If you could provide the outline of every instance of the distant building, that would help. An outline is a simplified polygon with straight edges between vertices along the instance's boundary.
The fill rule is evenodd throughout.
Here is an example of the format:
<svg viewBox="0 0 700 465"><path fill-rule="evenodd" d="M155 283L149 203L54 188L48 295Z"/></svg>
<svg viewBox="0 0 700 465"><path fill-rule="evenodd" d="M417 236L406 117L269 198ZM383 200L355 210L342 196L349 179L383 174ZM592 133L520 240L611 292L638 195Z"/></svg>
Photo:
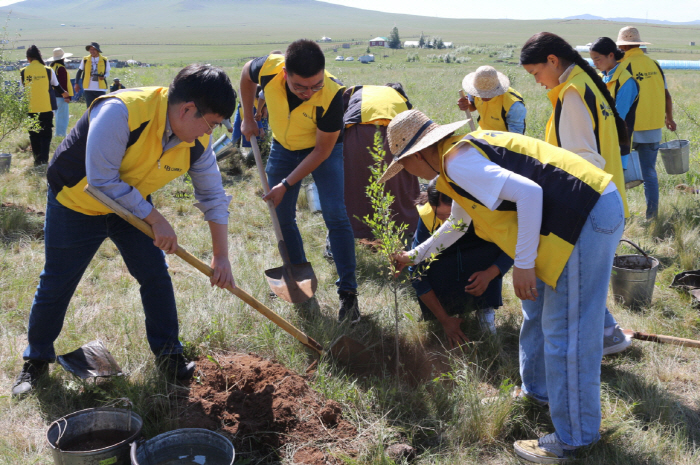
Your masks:
<svg viewBox="0 0 700 465"><path fill-rule="evenodd" d="M418 48L419 46L419 41L405 41L403 45L404 48Z"/></svg>
<svg viewBox="0 0 700 465"><path fill-rule="evenodd" d="M445 47L446 48L453 48L453 42L443 42L443 44Z"/></svg>
<svg viewBox="0 0 700 465"><path fill-rule="evenodd" d="M319 42L330 42L333 40L329 37L325 37L325 36L321 38Z"/></svg>
<svg viewBox="0 0 700 465"><path fill-rule="evenodd" d="M364 55L359 57L359 61L362 63L368 63L373 62L375 61L373 53L368 55Z"/></svg>
<svg viewBox="0 0 700 465"><path fill-rule="evenodd" d="M692 42L689 42L690 47L691 46L695 46L695 42L694 41L690 41Z"/></svg>
<svg viewBox="0 0 700 465"><path fill-rule="evenodd" d="M350 47L350 44L348 43L343 43L342 46L342 48L347 49L351 48Z"/></svg>
<svg viewBox="0 0 700 465"><path fill-rule="evenodd" d="M370 40L369 42L369 46L373 46L388 47L388 42L386 38L384 37L377 37L375 38Z"/></svg>

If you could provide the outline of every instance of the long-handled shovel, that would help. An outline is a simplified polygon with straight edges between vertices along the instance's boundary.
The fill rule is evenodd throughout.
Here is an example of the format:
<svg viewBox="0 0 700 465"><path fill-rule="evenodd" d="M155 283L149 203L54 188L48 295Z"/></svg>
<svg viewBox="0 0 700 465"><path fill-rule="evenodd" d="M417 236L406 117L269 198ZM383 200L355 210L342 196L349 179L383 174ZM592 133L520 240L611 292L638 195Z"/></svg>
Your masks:
<svg viewBox="0 0 700 465"><path fill-rule="evenodd" d="M475 131L476 127L471 114L470 110L467 108L465 111L469 125L471 129L471 131ZM460 97L465 98L466 98L464 91L460 89L459 92Z"/></svg>
<svg viewBox="0 0 700 465"><path fill-rule="evenodd" d="M681 346L685 347L700 348L700 341L664 335L650 334L626 329L622 332L635 339L651 342L662 343Z"/></svg>
<svg viewBox="0 0 700 465"><path fill-rule="evenodd" d="M275 294L290 303L300 303L312 298L317 288L317 280L311 263L291 264L285 242L283 238L275 207L272 201L268 200L267 202L279 251L283 262L281 267L265 270L266 278L271 289ZM255 136L251 136L250 140L258 170L265 194L269 193L270 189L263 166L258 144Z"/></svg>
<svg viewBox="0 0 700 465"><path fill-rule="evenodd" d="M227 286L226 289L252 307L275 324L295 338L304 345L321 355L324 353L322 346L316 341L308 336L290 323L250 295L238 287ZM98 190L87 184L85 191L94 198L113 211L123 219L153 239L154 235L150 226L144 221L138 218ZM175 254L210 278L213 274L212 268L185 250L182 246L178 245Z"/></svg>

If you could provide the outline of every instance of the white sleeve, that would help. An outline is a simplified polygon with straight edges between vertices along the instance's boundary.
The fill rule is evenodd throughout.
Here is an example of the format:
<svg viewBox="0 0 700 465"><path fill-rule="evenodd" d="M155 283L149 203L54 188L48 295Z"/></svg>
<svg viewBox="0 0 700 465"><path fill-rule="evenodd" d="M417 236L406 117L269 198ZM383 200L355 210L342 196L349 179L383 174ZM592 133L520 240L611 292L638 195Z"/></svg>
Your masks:
<svg viewBox="0 0 700 465"><path fill-rule="evenodd" d="M453 201L451 215L431 237L419 245L408 253L415 265L429 258L433 254L438 254L449 247L462 237L471 223L471 218L463 208Z"/></svg>
<svg viewBox="0 0 700 465"><path fill-rule="evenodd" d="M575 89L571 88L565 92L562 102L562 107L559 122L559 136L561 147L572 152L577 154L600 169L604 169L606 161L598 152L593 126L588 110L585 105L579 94Z"/></svg>
<svg viewBox="0 0 700 465"><path fill-rule="evenodd" d="M542 219L543 199L543 193L541 187L533 181L516 173L512 172L504 185L500 194L501 199L516 202L518 226L518 234L515 253L514 266L523 269L530 269L535 267Z"/></svg>
<svg viewBox="0 0 700 465"><path fill-rule="evenodd" d="M106 78L109 77L110 72L111 68L110 64L108 59L105 59L106 64L105 69L104 77Z"/></svg>
<svg viewBox="0 0 700 465"><path fill-rule="evenodd" d="M501 190L511 171L504 169L486 158L469 144L465 144L453 154L448 156L445 165L446 173L456 184L464 189L481 203L491 210L497 208L501 201L499 197Z"/></svg>
<svg viewBox="0 0 700 465"><path fill-rule="evenodd" d="M57 77L54 70L52 68L48 68L51 70L51 75L50 82L51 86L57 87L59 84Z"/></svg>

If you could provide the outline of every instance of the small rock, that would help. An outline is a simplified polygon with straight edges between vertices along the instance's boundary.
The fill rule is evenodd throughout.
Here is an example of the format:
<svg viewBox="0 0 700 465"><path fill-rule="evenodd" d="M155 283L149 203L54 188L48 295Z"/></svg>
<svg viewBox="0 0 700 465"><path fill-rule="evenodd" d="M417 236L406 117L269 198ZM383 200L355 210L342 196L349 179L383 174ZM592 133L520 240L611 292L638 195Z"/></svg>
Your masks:
<svg viewBox="0 0 700 465"><path fill-rule="evenodd" d="M399 443L388 446L385 450L387 456L394 461L399 461L403 459L410 461L414 460L416 457L416 453L415 449L411 445Z"/></svg>

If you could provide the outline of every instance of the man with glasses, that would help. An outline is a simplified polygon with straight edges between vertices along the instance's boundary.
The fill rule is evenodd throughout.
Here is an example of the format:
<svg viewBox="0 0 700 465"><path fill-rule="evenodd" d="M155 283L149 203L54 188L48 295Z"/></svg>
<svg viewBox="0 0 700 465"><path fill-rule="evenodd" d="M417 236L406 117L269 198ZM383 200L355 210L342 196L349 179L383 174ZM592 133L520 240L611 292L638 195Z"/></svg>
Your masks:
<svg viewBox="0 0 700 465"><path fill-rule="evenodd" d="M150 201L150 195L177 177L189 172L198 206L209 224L213 250L211 284L223 287L235 285L228 256L227 232L229 196L225 193L210 141L211 132L223 119L231 117L236 103L236 94L228 77L223 70L209 66L190 65L179 72L169 87L151 87L122 90L97 98L58 148L47 170L48 189L45 228L45 263L29 316L28 345L23 355L24 366L12 389L13 397L29 393L55 360L54 342L59 336L70 300L86 268L104 240L109 237L118 248L131 275L138 281L145 315L146 336L159 368L176 379L190 379L196 365L184 358L182 345L178 338L179 328L173 288L167 269L164 253L174 253L178 247L177 237L172 227ZM149 224L155 235L154 241L82 191L88 183Z"/></svg>
<svg viewBox="0 0 700 465"><path fill-rule="evenodd" d="M339 277L336 283L340 300L339 321L349 320L353 323L359 321L360 317L357 301L356 263L353 232L346 211L344 199L342 140L343 122L343 84L325 70L325 57L317 43L301 38L289 45L284 56L280 54L272 54L249 61L243 68L240 85L243 114L242 133L248 138L258 135L258 128L253 116L253 105L258 83L262 86L268 108L269 124L274 136L266 169L271 191L263 198L274 202L291 261L296 264L306 262L301 235L296 223L296 203L302 180L311 173L318 190L324 221L328 229L331 250Z"/></svg>

